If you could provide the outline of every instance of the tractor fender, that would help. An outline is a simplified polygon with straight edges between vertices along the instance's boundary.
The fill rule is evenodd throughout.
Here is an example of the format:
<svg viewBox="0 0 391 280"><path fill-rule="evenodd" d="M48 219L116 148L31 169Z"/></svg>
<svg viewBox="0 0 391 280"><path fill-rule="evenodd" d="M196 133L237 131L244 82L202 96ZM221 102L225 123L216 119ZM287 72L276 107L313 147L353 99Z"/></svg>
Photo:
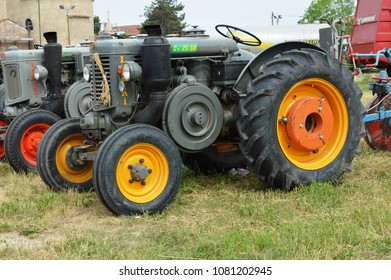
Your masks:
<svg viewBox="0 0 391 280"><path fill-rule="evenodd" d="M321 52L325 52L324 50L314 45L309 44L304 42L284 42L286 43L281 43L273 46L269 48L262 52L258 55L250 62L246 66L241 73L234 86L235 91L242 94L247 94L247 89L248 83L258 76L259 76L259 70L261 66L271 60L277 55L282 53L288 51L295 49L311 49L316 50Z"/></svg>

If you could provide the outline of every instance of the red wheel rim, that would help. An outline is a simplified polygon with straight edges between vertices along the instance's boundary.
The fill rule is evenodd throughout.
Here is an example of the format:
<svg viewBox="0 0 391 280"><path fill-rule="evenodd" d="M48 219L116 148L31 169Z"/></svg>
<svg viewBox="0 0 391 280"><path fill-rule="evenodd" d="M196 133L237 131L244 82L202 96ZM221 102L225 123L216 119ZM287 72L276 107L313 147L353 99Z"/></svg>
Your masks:
<svg viewBox="0 0 391 280"><path fill-rule="evenodd" d="M2 140L0 140L0 159L4 158L5 156L4 145L4 141ZM8 123L2 120L0 120L0 127L7 126L8 126ZM4 136L6 132L5 128L4 131L3 131L0 133Z"/></svg>
<svg viewBox="0 0 391 280"><path fill-rule="evenodd" d="M37 124L31 125L31 126L27 128L23 135L21 139L21 151L24 158L28 163L34 166L38 165L37 164L36 161L36 157L39 143L44 133L49 129L50 125L45 123L39 123Z"/></svg>
<svg viewBox="0 0 391 280"><path fill-rule="evenodd" d="M369 141L373 149L391 151L391 130L390 119L388 119L373 121L365 123L365 127L367 136L367 140ZM369 108L368 114L375 113L376 111L376 106L379 102L379 96L374 99L370 101L372 102L366 106ZM391 97L389 96L381 102L381 106L386 110L391 110Z"/></svg>

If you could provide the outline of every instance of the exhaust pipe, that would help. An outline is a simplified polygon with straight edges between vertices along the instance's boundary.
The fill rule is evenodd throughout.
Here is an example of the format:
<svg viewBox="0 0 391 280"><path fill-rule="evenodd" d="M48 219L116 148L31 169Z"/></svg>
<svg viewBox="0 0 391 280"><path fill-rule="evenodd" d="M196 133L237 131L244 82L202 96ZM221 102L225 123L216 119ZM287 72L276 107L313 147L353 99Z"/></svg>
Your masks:
<svg viewBox="0 0 391 280"><path fill-rule="evenodd" d="M163 112L166 99L166 94L172 80L171 67L171 48L170 44L166 38L162 37L162 31L159 25L144 26L148 36L141 47L142 69L142 80L145 87L150 93L148 105L141 111L135 115L132 121L134 123L144 123L156 126L161 118Z"/></svg>
<svg viewBox="0 0 391 280"><path fill-rule="evenodd" d="M43 34L43 35L47 42L43 47L45 61L48 72L48 80L49 96L48 103L44 104L44 109L48 110L55 113L60 116L62 116L64 112L63 105L63 96L61 90L61 79L62 57L62 45L57 42L57 32L47 32Z"/></svg>

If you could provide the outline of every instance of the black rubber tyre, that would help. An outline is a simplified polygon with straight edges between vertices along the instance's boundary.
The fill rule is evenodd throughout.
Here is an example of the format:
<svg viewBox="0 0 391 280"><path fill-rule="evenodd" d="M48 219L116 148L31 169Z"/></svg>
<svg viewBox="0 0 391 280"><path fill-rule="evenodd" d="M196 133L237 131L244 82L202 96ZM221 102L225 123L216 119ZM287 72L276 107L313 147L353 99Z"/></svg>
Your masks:
<svg viewBox="0 0 391 280"><path fill-rule="evenodd" d="M51 189L56 192L71 190L84 191L88 191L92 189L92 162L86 162L86 164L81 166L70 166L67 156L71 148L83 145L84 138L81 133L80 122L80 118L69 118L60 121L51 127L42 138L38 149L37 158L37 168L40 176L46 185Z"/></svg>
<svg viewBox="0 0 391 280"><path fill-rule="evenodd" d="M36 156L38 147L41 139L44 134L49 128L51 126L60 120L60 117L50 111L42 110L33 110L22 113L14 119L13 119L6 132L4 147L6 157L9 163L16 172L23 172L27 173L32 172L36 172Z"/></svg>
<svg viewBox="0 0 391 280"><path fill-rule="evenodd" d="M103 143L99 150L95 161L93 170L94 176L93 181L96 193L104 205L112 212L117 215L127 215L160 212L164 210L168 205L172 203L179 189L182 178L182 163L179 151L172 140L168 135L156 128L148 125L136 124L121 128L109 136ZM144 177L135 177L134 170L140 170L140 174L144 172Z"/></svg>
<svg viewBox="0 0 391 280"><path fill-rule="evenodd" d="M224 173L229 171L233 168L246 168L247 164L245 158L239 148L231 150L224 152L220 152L216 149L210 148L197 153L191 153L183 154L183 164L188 168L193 171L197 174L209 175L219 173Z"/></svg>
<svg viewBox="0 0 391 280"><path fill-rule="evenodd" d="M4 140L0 140L0 161L2 161L6 159L5 155L4 146ZM0 112L0 127L5 127L9 125L9 122L7 118L5 118ZM3 135L1 136L5 136L6 130L4 129L0 132Z"/></svg>
<svg viewBox="0 0 391 280"><path fill-rule="evenodd" d="M343 173L351 170L351 163L359 145L363 107L360 101L362 93L353 80L353 75L336 60L324 53L312 50L293 50L281 54L261 67L258 75L249 85L248 95L240 101L241 118L237 123L239 133L241 137L240 147L244 154L252 171L269 187L289 190L298 185L307 185L314 181L319 182L331 181L336 182ZM287 136L288 126L296 120L293 116L298 112L306 113L306 109L299 104L304 104L306 100L311 104L318 102L323 102L319 111L310 113L300 127L293 127L289 132L299 133L300 128L307 129L307 134L312 136L318 128L329 133L329 139L323 140L323 134L319 134L317 141L324 140L312 150L302 147L302 142L295 143ZM325 110L334 117L329 119L325 117ZM279 113L289 111L288 117ZM319 123L317 119L322 119L323 123ZM313 142L304 142L310 146Z"/></svg>
<svg viewBox="0 0 391 280"><path fill-rule="evenodd" d="M5 88L4 84L0 84L0 114L1 114L5 107Z"/></svg>

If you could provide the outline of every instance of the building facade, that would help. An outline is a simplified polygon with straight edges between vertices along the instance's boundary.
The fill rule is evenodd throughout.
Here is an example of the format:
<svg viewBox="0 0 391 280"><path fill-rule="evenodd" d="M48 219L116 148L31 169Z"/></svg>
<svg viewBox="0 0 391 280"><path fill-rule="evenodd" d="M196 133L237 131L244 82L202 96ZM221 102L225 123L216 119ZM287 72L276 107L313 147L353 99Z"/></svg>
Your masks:
<svg viewBox="0 0 391 280"><path fill-rule="evenodd" d="M44 45L46 41L43 36L43 33L51 31L57 31L58 41L64 46L75 45L83 41L94 39L93 22L93 0L0 0L0 20L10 22L26 29L27 34L23 34L24 37L19 41L27 41L29 49L34 44L39 44ZM14 37L8 36L3 36L3 41L0 37L0 47L10 41ZM0 34L6 35L8 30L0 26L4 30L0 30ZM21 29L18 27L8 27L11 33L13 29Z"/></svg>

